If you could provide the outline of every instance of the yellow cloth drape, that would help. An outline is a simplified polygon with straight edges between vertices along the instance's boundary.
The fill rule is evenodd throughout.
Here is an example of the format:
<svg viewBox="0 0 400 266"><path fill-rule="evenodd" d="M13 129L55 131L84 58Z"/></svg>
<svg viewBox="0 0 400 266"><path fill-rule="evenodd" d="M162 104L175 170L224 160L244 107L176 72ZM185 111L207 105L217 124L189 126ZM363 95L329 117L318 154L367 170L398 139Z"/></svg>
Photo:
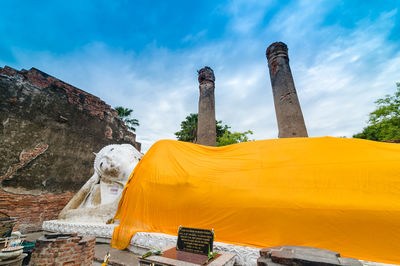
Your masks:
<svg viewBox="0 0 400 266"><path fill-rule="evenodd" d="M159 141L152 146L136 167L125 187L115 219L120 219L120 225L115 228L111 244L116 248L123 249L128 245L132 236L137 232L156 232L176 235L179 226L209 229L214 228L216 241L256 247L267 247L281 245L295 245L321 248L339 252L344 257L351 257L365 260L400 264L400 144L393 144L354 139L323 137L264 140L237 144L216 148L169 140Z"/></svg>

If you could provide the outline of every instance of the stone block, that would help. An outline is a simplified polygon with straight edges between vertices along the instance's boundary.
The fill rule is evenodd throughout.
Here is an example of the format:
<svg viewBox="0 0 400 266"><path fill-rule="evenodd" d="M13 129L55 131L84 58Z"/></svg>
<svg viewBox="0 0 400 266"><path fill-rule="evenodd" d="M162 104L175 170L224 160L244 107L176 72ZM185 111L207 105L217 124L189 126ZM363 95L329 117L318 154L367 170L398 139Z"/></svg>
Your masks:
<svg viewBox="0 0 400 266"><path fill-rule="evenodd" d="M340 256L339 260L341 264L341 265L348 266L361 266L363 265L359 260L351 258L341 258Z"/></svg>

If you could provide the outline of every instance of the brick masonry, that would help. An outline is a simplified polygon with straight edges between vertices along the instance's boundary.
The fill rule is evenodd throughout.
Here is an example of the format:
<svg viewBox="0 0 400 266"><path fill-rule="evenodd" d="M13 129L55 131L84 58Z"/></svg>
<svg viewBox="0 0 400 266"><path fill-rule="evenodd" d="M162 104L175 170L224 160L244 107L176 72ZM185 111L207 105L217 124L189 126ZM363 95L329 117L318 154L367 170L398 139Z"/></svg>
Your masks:
<svg viewBox="0 0 400 266"><path fill-rule="evenodd" d="M308 135L296 89L289 64L288 49L285 43L279 42L275 42L268 47L266 53L270 75L276 114L279 132L279 138L308 137Z"/></svg>
<svg viewBox="0 0 400 266"><path fill-rule="evenodd" d="M73 233L68 236L61 236L49 239L43 236L37 240L34 248L32 254L30 265L40 265L46 266L50 265L54 266L69 265L86 265L93 265L95 250L95 237L87 236L79 236L75 233Z"/></svg>
<svg viewBox="0 0 400 266"><path fill-rule="evenodd" d="M14 230L20 230L25 233L40 230L42 225L43 221L57 219L58 214L66 204L67 204L74 194L73 192L59 193L61 194L45 193L40 195L18 194L10 193L0 189L0 211L12 217L17 217L17 223Z"/></svg>

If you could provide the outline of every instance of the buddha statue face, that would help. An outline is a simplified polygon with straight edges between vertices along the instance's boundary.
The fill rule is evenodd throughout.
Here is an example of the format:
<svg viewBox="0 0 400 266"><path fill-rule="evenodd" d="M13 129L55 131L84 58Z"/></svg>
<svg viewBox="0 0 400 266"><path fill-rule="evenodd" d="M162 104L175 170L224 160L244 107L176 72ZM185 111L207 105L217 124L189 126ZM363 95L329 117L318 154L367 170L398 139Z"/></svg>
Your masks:
<svg viewBox="0 0 400 266"><path fill-rule="evenodd" d="M109 145L101 149L96 155L94 164L94 168L99 177L101 181L107 182L120 181L126 181L137 164L140 160L143 155L135 149L132 145L126 144L122 144L120 145Z"/></svg>

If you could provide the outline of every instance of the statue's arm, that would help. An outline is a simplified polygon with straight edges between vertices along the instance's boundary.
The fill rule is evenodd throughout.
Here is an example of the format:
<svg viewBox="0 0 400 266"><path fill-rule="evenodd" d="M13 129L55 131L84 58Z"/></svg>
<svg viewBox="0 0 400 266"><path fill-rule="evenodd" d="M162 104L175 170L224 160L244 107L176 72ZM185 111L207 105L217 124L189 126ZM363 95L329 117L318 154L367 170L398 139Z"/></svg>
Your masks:
<svg viewBox="0 0 400 266"><path fill-rule="evenodd" d="M98 183L99 182L99 178L97 173L95 172L93 175L84 185L74 196L64 208L63 208L58 217L60 219L65 219L68 211L78 208L82 202L86 197L90 191L93 185Z"/></svg>
<svg viewBox="0 0 400 266"><path fill-rule="evenodd" d="M96 218L96 222L102 221L100 222L106 223L106 222L114 217L118 208L118 205L122 195L120 195L116 200L112 202L107 204L84 208L84 209L80 208L76 209L71 209L66 212L65 213L65 217L62 219L72 220L77 217L88 217L88 221L92 218Z"/></svg>

